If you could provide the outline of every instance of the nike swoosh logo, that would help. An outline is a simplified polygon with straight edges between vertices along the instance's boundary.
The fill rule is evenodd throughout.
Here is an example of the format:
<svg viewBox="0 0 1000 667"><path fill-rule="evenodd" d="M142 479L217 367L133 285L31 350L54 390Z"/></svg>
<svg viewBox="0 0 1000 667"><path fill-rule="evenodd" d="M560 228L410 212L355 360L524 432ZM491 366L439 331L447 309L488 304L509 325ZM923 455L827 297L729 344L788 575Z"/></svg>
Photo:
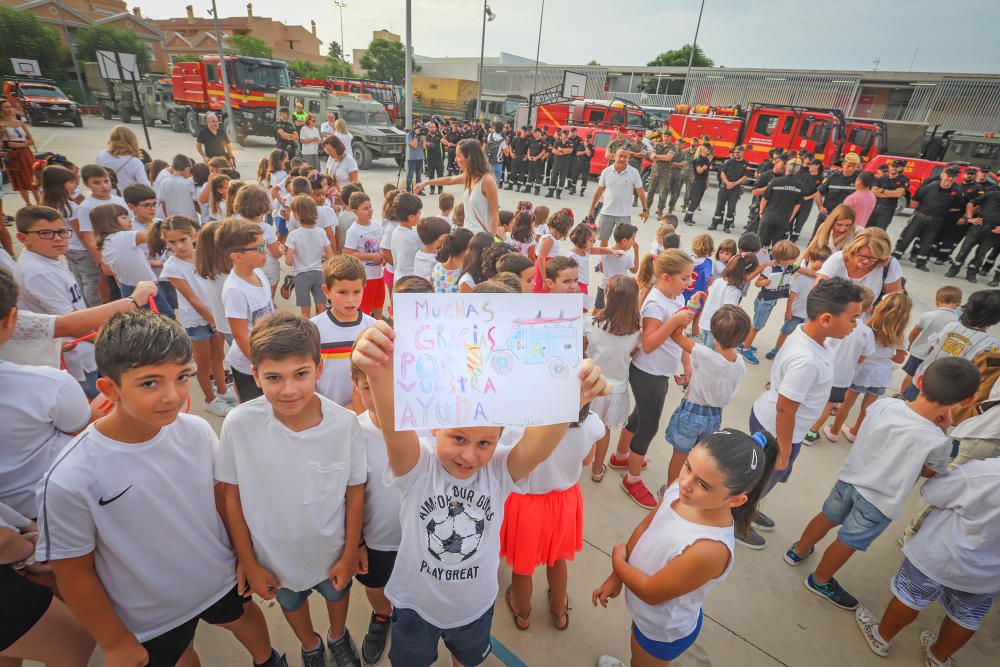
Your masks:
<svg viewBox="0 0 1000 667"><path fill-rule="evenodd" d="M98 501L100 506L104 506L109 504L113 502L119 498L132 488L132 485L131 485L118 494L106 500L102 496Z"/></svg>

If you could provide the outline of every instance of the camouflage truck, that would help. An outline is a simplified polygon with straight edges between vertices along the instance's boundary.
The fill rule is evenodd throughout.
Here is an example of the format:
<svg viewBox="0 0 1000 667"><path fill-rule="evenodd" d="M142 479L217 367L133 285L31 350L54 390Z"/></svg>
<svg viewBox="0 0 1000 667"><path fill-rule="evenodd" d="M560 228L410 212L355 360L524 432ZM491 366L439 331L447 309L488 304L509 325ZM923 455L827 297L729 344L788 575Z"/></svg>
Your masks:
<svg viewBox="0 0 1000 667"><path fill-rule="evenodd" d="M149 74L136 84L139 94L138 101L135 97L135 89L132 82L118 82L103 86L101 90L94 90L94 95L102 117L106 120L111 120L113 116L118 116L123 123L129 123L140 118L140 114L144 112L147 125L152 126L158 122L165 125L174 125L176 116L170 79ZM185 130L182 122L178 127L171 128L178 132Z"/></svg>

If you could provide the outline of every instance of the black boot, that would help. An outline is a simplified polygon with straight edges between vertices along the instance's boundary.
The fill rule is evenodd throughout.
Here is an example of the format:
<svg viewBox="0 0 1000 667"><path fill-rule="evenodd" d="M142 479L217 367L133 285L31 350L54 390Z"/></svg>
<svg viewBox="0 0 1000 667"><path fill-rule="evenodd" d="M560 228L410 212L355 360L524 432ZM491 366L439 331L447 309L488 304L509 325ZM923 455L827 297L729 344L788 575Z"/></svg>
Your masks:
<svg viewBox="0 0 1000 667"><path fill-rule="evenodd" d="M557 199L561 199L561 195L562 191L561 189L557 189L555 193L555 198Z"/></svg>
<svg viewBox="0 0 1000 667"><path fill-rule="evenodd" d="M510 182L508 182L505 189L509 191L513 190L513 184Z"/></svg>
<svg viewBox="0 0 1000 667"><path fill-rule="evenodd" d="M973 284L978 284L977 275L977 270L974 268L969 268L967 272L966 280Z"/></svg>
<svg viewBox="0 0 1000 667"><path fill-rule="evenodd" d="M585 193L586 187L582 187L579 194L581 197L585 196Z"/></svg>
<svg viewBox="0 0 1000 667"><path fill-rule="evenodd" d="M554 196L555 190L554 188L549 188L546 197L551 198Z"/></svg>
<svg viewBox="0 0 1000 667"><path fill-rule="evenodd" d="M1000 287L1000 276L995 275L993 279L988 283L988 287L993 288L995 288Z"/></svg>
<svg viewBox="0 0 1000 667"><path fill-rule="evenodd" d="M927 265L927 259L917 260L915 263L915 268L923 272L930 272L930 268Z"/></svg>
<svg viewBox="0 0 1000 667"><path fill-rule="evenodd" d="M694 223L693 216L693 212L689 212L684 215L683 222L688 225L693 225Z"/></svg>
<svg viewBox="0 0 1000 667"><path fill-rule="evenodd" d="M716 230L718 229L721 222L721 219L714 219L714 217L708 229L710 231Z"/></svg>
<svg viewBox="0 0 1000 667"><path fill-rule="evenodd" d="M945 275L949 278L957 276L960 269L960 265L956 264L952 264L949 268ZM970 273L974 273L976 269L970 269Z"/></svg>
<svg viewBox="0 0 1000 667"><path fill-rule="evenodd" d="M535 185L534 188L534 193L536 196L540 194L540 189L542 188L538 185Z"/></svg>

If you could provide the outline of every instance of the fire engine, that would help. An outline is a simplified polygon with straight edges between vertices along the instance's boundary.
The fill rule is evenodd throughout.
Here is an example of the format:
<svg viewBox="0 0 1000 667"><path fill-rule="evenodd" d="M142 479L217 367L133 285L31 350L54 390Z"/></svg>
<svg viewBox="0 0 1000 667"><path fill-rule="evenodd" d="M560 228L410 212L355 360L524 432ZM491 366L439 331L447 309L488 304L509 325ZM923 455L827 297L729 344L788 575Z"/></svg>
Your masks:
<svg viewBox="0 0 1000 667"><path fill-rule="evenodd" d="M641 107L619 100L600 100L579 98L568 101L536 104L533 108L526 104L519 105L515 117L515 125L560 129L566 126L578 126L606 128L617 128L633 130L645 130L647 126L645 114Z"/></svg>
<svg viewBox="0 0 1000 667"><path fill-rule="evenodd" d="M842 155L853 151L866 163L873 159L877 156L888 151L888 132L886 123L878 120L855 118L848 118L844 143L841 151Z"/></svg>
<svg viewBox="0 0 1000 667"><path fill-rule="evenodd" d="M278 89L290 86L287 65L283 61L237 56L226 56L224 60L229 84L230 98L234 116L233 120L238 142L243 145L248 135L274 136ZM205 56L200 62L181 62L174 65L170 73L175 107L171 110L170 123L174 131L188 130L194 137L204 124L204 115L211 111L222 112L225 106L225 98L218 56Z"/></svg>
<svg viewBox="0 0 1000 667"><path fill-rule="evenodd" d="M326 88L335 92L349 92L369 95L384 106L386 111L390 118L390 122L395 123L399 110L399 104L395 87L392 83L362 78L351 78L329 77L324 79L312 78L297 78L293 84L300 87L317 87Z"/></svg>

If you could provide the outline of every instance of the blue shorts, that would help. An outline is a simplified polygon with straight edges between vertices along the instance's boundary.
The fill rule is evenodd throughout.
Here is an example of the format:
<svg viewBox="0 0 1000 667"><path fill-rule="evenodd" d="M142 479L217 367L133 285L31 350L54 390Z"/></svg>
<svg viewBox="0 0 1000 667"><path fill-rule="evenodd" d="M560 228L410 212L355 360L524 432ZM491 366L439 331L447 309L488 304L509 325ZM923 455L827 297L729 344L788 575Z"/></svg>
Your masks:
<svg viewBox="0 0 1000 667"><path fill-rule="evenodd" d="M703 613L700 609L696 627L689 636L670 642L662 642L650 639L644 636L634 623L632 627L632 632L637 644L647 653L657 659L664 661L673 661L693 645L701 630L703 618Z"/></svg>
<svg viewBox="0 0 1000 667"><path fill-rule="evenodd" d="M898 600L911 609L921 611L936 600L940 599L947 616L958 625L970 631L978 631L983 619L993 603L996 593L977 594L959 591L945 586L928 577L906 558L890 584L891 591Z"/></svg>
<svg viewBox="0 0 1000 667"><path fill-rule="evenodd" d="M865 387L858 385L852 384L849 389L859 394L868 394L876 396L883 396L887 388L888 387Z"/></svg>
<svg viewBox="0 0 1000 667"><path fill-rule="evenodd" d="M765 300L758 297L754 303L754 309L752 321L752 328L756 330L761 330L766 324L772 311L777 304L777 300Z"/></svg>
<svg viewBox="0 0 1000 667"><path fill-rule="evenodd" d="M841 404L845 401L846 395L847 387L832 387L830 393L829 398L829 402L835 404Z"/></svg>
<svg viewBox="0 0 1000 667"><path fill-rule="evenodd" d="M286 236L288 233L287 224L287 220L279 215L274 216L275 225L278 235L282 236Z"/></svg>
<svg viewBox="0 0 1000 667"><path fill-rule="evenodd" d="M303 591L294 591L284 588L279 589L276 594L276 598L282 609L287 612L295 612L305 603L311 592L315 590L328 602L337 602L348 597L351 586L351 582L342 590L337 590L330 579L325 579L312 587Z"/></svg>
<svg viewBox="0 0 1000 667"><path fill-rule="evenodd" d="M802 446L802 442L794 442L791 447L791 451L787 468L780 471L774 471L766 484L764 495L770 492L777 483L783 483L787 482L793 469L794 463L800 453ZM749 424L750 434L758 432L768 433L751 410L749 417Z"/></svg>
<svg viewBox="0 0 1000 667"><path fill-rule="evenodd" d="M840 525L837 539L855 551L865 551L870 545L891 523L891 519L863 497L852 484L838 480L822 506L822 514L833 523Z"/></svg>
<svg viewBox="0 0 1000 667"><path fill-rule="evenodd" d="M443 638L445 645L459 663L466 667L474 667L485 661L492 651L490 636L494 610L492 605L483 615L468 624L456 628L442 629L431 624L412 609L395 608L393 612L392 635L389 656L391 665L405 665L409 667L430 667L438 658L438 643Z"/></svg>
<svg viewBox="0 0 1000 667"><path fill-rule="evenodd" d="M786 336L792 335L797 327L805 322L805 319L799 317L793 316L788 319L786 319L781 328L780 332Z"/></svg>
<svg viewBox="0 0 1000 667"><path fill-rule="evenodd" d="M719 429L721 425L721 408L700 405L682 398L680 404L671 417L665 432L665 437L668 443L676 450L687 453L703 438Z"/></svg>
<svg viewBox="0 0 1000 667"><path fill-rule="evenodd" d="M87 372L85 372L85 380L78 382L85 393L88 400L94 400L100 393L96 386L96 380L101 376L98 370Z"/></svg>
<svg viewBox="0 0 1000 667"><path fill-rule="evenodd" d="M200 325L193 327L186 327L185 330L190 339L195 342L209 340L215 333L209 325L205 324L206 325Z"/></svg>
<svg viewBox="0 0 1000 667"><path fill-rule="evenodd" d="M906 375L913 376L915 375L919 367L923 362L924 360L918 358L911 354L910 354L903 366L903 370Z"/></svg>
<svg viewBox="0 0 1000 667"><path fill-rule="evenodd" d="M920 391L915 382L907 386L902 395L903 399L908 402L911 402L916 399L919 395Z"/></svg>

